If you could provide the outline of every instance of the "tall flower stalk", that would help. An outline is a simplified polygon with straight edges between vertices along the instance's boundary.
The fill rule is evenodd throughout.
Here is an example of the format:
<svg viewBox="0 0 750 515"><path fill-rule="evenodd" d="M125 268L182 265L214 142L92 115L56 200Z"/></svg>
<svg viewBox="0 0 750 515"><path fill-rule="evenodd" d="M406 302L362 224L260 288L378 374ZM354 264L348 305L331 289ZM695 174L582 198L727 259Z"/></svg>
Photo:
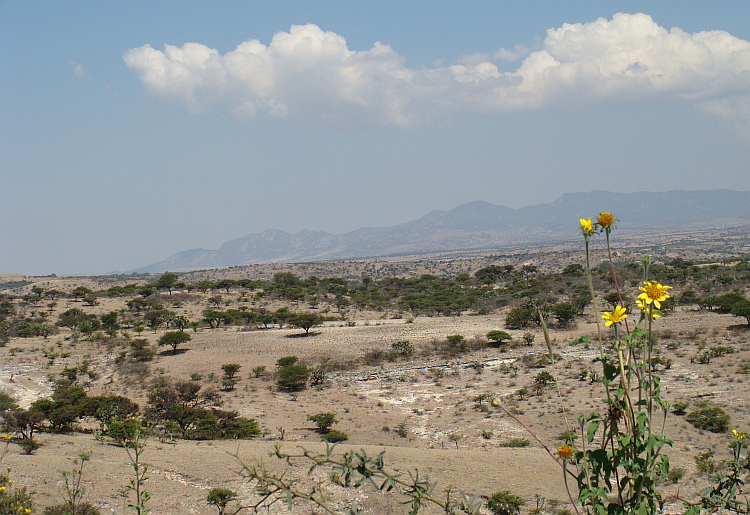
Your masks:
<svg viewBox="0 0 750 515"><path fill-rule="evenodd" d="M662 313L655 311L668 296L667 288L655 282L647 282L648 275L644 275L643 295L639 296L640 320L632 331L628 326L628 315L616 276L612 254L610 236L617 218L606 212L599 215L595 225L588 219L580 219L585 245L587 276L596 320L603 385L605 389L607 410L604 414L594 413L578 418L582 434L582 449L574 453L566 463L575 464L578 471L579 502L588 513L607 514L654 513L663 506L663 501L656 489L656 480L669 472L669 460L660 452L664 445L672 445L663 433L667 407L661 402L659 377L652 373L651 357L653 344L652 320ZM589 240L597 231L605 234L612 281L616 289L619 302L611 312L606 312L600 317L596 302L596 293L593 287ZM605 352L601 326L601 319L614 331L614 358ZM664 416L660 427L654 425L654 410L664 408ZM647 329L643 330L640 325L643 320L648 320Z"/></svg>

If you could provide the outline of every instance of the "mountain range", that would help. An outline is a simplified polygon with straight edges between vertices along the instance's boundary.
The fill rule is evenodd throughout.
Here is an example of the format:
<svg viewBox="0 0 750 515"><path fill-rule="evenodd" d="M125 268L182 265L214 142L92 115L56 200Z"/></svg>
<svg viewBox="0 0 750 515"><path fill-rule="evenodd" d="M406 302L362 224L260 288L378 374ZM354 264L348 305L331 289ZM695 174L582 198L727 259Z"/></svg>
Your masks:
<svg viewBox="0 0 750 515"><path fill-rule="evenodd" d="M710 222L750 220L750 192L722 190L619 193L596 191L564 194L554 202L514 209L482 201L462 204L449 211L435 210L416 220L390 227L362 228L341 235L305 230L294 235L278 230L268 230L226 242L218 250L195 249L182 251L164 260L133 271L149 273L176 272L262 263L327 261L407 255L462 250L488 250L516 245L557 242L571 239L579 233L579 219L593 217L606 210L618 216L618 228L629 232L636 230L678 230Z"/></svg>

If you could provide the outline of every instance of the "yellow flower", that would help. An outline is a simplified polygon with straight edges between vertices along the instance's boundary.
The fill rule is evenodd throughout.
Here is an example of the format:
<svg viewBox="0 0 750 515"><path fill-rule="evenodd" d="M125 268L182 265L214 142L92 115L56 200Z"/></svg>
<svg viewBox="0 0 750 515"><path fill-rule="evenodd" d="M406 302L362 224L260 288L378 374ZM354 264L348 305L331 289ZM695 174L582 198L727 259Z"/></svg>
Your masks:
<svg viewBox="0 0 750 515"><path fill-rule="evenodd" d="M646 281L643 286L639 288L643 293L638 296L644 306L653 303L656 308L660 310L661 303L671 296L666 292L673 287L660 285L657 281Z"/></svg>
<svg viewBox="0 0 750 515"><path fill-rule="evenodd" d="M570 446L566 445L562 445L564 446L558 446L557 449L559 455L564 459L568 459L572 457L573 455L573 450Z"/></svg>
<svg viewBox="0 0 750 515"><path fill-rule="evenodd" d="M6 489L6 487L4 486L0 486L0 492L4 492Z"/></svg>
<svg viewBox="0 0 750 515"><path fill-rule="evenodd" d="M24 513L28 514L31 513L31 509L27 508L25 508L24 511Z"/></svg>
<svg viewBox="0 0 750 515"><path fill-rule="evenodd" d="M745 441L746 437L746 434L741 432L739 432L736 430L732 430L733 433L736 439L736 441L741 443Z"/></svg>
<svg viewBox="0 0 750 515"><path fill-rule="evenodd" d="M639 309L643 311L647 310L647 305L645 304L640 300L636 300L636 304ZM653 313L652 311L652 318L654 319L659 318L662 316L658 311L654 311Z"/></svg>
<svg viewBox="0 0 750 515"><path fill-rule="evenodd" d="M613 312L605 312L601 317L608 321L604 325L608 327L614 324L622 322L627 316L625 307L620 306L616 306Z"/></svg>
<svg viewBox="0 0 750 515"><path fill-rule="evenodd" d="M587 219L580 219L581 227L581 229L584 235L591 234L594 232L593 224L592 223L591 218Z"/></svg>
<svg viewBox="0 0 750 515"><path fill-rule="evenodd" d="M602 212L599 216L597 220L597 224L601 227L607 229L612 227L617 220L612 214L607 212Z"/></svg>
<svg viewBox="0 0 750 515"><path fill-rule="evenodd" d="M3 437L4 438L6 442L10 440L11 439L11 435L9 434L4 434Z"/></svg>

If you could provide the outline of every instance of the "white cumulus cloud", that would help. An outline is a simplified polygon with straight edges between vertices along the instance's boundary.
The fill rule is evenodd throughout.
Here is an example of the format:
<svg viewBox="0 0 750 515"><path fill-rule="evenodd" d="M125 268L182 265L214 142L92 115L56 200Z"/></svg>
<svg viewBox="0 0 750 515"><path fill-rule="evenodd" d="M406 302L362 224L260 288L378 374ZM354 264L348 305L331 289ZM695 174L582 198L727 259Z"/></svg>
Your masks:
<svg viewBox="0 0 750 515"><path fill-rule="evenodd" d="M126 64L152 95L180 100L193 110L218 104L227 105L238 113L251 116L258 112L335 125L366 124L408 126L439 121L455 112L468 110L485 113L574 105L641 100L661 97L695 104L704 111L729 119L745 114L750 103L750 43L722 31L688 33L678 28L668 30L658 25L647 15L618 13L610 20L602 18L590 23L568 24L549 30L536 51L520 44L511 51L499 48L493 55L475 54L452 64L413 69L405 67L405 60L388 45L376 43L367 51L350 50L344 37L311 24L291 27L290 31L277 33L267 46L257 40L247 40L225 54L199 43L186 43L181 47L166 45L162 51L146 46L128 50L123 56ZM500 72L496 63L523 58L516 70Z"/></svg>

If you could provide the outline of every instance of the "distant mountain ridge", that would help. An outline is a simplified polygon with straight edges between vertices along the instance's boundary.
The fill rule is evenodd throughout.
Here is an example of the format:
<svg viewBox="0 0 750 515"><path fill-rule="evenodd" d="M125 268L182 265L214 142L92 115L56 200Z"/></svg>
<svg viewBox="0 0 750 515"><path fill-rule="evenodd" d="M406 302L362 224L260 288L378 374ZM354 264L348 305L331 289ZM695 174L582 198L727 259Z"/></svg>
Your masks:
<svg viewBox="0 0 750 515"><path fill-rule="evenodd" d="M226 242L216 250L194 249L179 252L162 261L133 271L151 273L174 272L272 262L304 262L355 259L458 250L490 249L511 245L546 243L568 240L578 234L578 219L594 216L603 211L613 212L619 219L618 228L626 230L655 227L679 229L690 224L726 219L750 220L750 193L722 189L706 191L639 192L627 194L599 191L565 194L553 202L515 209L480 201L462 204L449 211L435 210L416 220L390 227L358 229L342 235L306 230L293 234L275 230L268 230Z"/></svg>

